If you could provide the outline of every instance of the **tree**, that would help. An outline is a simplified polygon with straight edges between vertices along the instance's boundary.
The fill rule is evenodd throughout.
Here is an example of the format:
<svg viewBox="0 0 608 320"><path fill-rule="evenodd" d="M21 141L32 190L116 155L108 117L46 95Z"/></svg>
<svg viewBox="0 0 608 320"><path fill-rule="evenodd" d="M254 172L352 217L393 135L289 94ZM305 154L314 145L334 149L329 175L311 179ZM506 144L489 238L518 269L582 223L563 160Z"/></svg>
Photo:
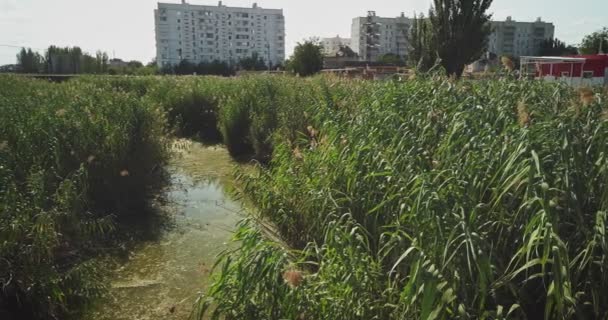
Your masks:
<svg viewBox="0 0 608 320"><path fill-rule="evenodd" d="M78 47L74 47L70 49L68 49L68 50L71 66L71 73L76 74L82 73L81 64L83 56L83 51Z"/></svg>
<svg viewBox="0 0 608 320"><path fill-rule="evenodd" d="M107 73L108 69L108 54L98 51L95 57L85 52L80 47L65 47L63 48L51 45L46 51L44 61L46 71L50 74L74 74Z"/></svg>
<svg viewBox="0 0 608 320"><path fill-rule="evenodd" d="M186 60L182 60L179 64L173 67L165 67L160 71L163 73L174 73L180 75L190 75L194 74L201 75L209 75L230 76L234 74L234 70L227 63L216 60L209 62L201 62L197 64L190 62Z"/></svg>
<svg viewBox="0 0 608 320"><path fill-rule="evenodd" d="M574 55L578 53L578 49L572 46L568 46L563 42L556 38L550 38L552 39L547 39L540 43L540 50L539 54L545 56L553 56Z"/></svg>
<svg viewBox="0 0 608 320"><path fill-rule="evenodd" d="M401 57L396 54L392 53L388 53L380 57L379 61L383 64L401 66L405 65L404 61Z"/></svg>
<svg viewBox="0 0 608 320"><path fill-rule="evenodd" d="M432 67L436 60L437 56L433 41L433 36L431 32L431 28L430 21L423 16L423 13L418 16L415 15L410 31L409 37L410 41L410 45L408 53L408 60L411 66L416 68L421 71L426 71Z"/></svg>
<svg viewBox="0 0 608 320"><path fill-rule="evenodd" d="M355 58L358 56L357 53L354 52L350 46L346 45L341 45L340 44L339 49L336 54L336 57L342 57Z"/></svg>
<svg viewBox="0 0 608 320"><path fill-rule="evenodd" d="M244 58L239 61L239 65L242 69L246 70L255 71L266 70L267 66L263 59L259 56L257 52L253 52L251 57Z"/></svg>
<svg viewBox="0 0 608 320"><path fill-rule="evenodd" d="M220 60L215 60L209 63L199 63L199 74L210 75L214 75L225 76L225 77L233 75L235 71L227 62L219 61Z"/></svg>
<svg viewBox="0 0 608 320"><path fill-rule="evenodd" d="M22 48L17 57L17 62L19 71L25 73L38 73L42 71L44 63L44 59L38 52L33 52L31 48L28 49Z"/></svg>
<svg viewBox="0 0 608 320"><path fill-rule="evenodd" d="M323 60L322 47L317 40L312 39L306 41L303 43L298 43L291 58L289 60L287 67L291 72L298 74L301 76L310 76L320 71L323 66Z"/></svg>
<svg viewBox="0 0 608 320"><path fill-rule="evenodd" d="M491 15L486 13L492 3L492 0L434 0L434 4L429 11L429 19L431 26L432 41L443 66L448 75L462 76L465 65L473 62L481 57L487 46L488 38L491 32L490 21Z"/></svg>
<svg viewBox="0 0 608 320"><path fill-rule="evenodd" d="M97 72L100 73L105 73L108 71L109 63L109 57L106 52L97 51L96 53L97 67Z"/></svg>
<svg viewBox="0 0 608 320"><path fill-rule="evenodd" d="M127 66L130 68L136 69L144 67L143 63L139 61L135 60L132 60L127 63Z"/></svg>
<svg viewBox="0 0 608 320"><path fill-rule="evenodd" d="M591 34L584 37L580 46L580 50L582 54L598 54L601 50L603 54L604 53L608 53L608 27L604 27L604 28Z"/></svg>

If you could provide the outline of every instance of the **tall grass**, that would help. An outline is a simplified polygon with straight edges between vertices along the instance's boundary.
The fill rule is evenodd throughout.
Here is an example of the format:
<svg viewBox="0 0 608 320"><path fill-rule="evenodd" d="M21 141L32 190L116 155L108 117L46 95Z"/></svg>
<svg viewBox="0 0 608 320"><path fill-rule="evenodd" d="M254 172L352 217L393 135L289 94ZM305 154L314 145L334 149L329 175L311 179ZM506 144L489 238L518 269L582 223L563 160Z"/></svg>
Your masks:
<svg viewBox="0 0 608 320"><path fill-rule="evenodd" d="M167 131L212 142L222 141L235 158L255 159L262 164L254 173L241 173L242 191L258 209L235 233L240 247L225 253L218 262L216 279L207 296L202 297L193 316L232 319L507 319L602 319L608 317L606 213L607 93L586 90L579 92L563 85L529 81L498 80L457 82L437 76L421 76L406 82L363 82L330 78L252 77L225 79L208 77L86 78L60 85L4 77L0 81L0 134L0 203L2 207L0 275L5 297L16 297L45 311L44 318L68 312L75 301L97 293L100 276L95 268L78 258L116 225L109 214L129 215L153 180L149 174L161 167L167 155L164 142Z"/></svg>
<svg viewBox="0 0 608 320"><path fill-rule="evenodd" d="M280 104L278 114L297 113L305 126L277 123L270 166L243 178L246 193L260 209L256 219L274 224L277 234L267 238L258 226L244 226L237 235L242 247L223 256L218 265L219 273L207 299L202 297L198 317L207 312L215 318L248 319L453 319L457 318L598 319L608 317L608 295L606 220L606 141L608 134L606 95L596 91L582 100L577 92L565 86L540 82L500 80L457 83L436 77L402 83L371 83L343 82L332 79L297 80L307 88L288 93L299 105ZM274 95L260 90L258 101L281 101ZM266 239L280 236L289 246L280 246ZM282 132L300 127L295 139ZM294 272L303 278L292 285ZM243 113L256 109L251 104Z"/></svg>
<svg viewBox="0 0 608 320"><path fill-rule="evenodd" d="M158 180L158 174L168 155L164 112L159 108L144 105L139 97L132 93L106 89L92 83L70 82L59 85L17 77L5 76L0 78L0 247L0 310L8 310L17 318L64 318L76 312L78 306L103 293L102 271L87 261L113 232L120 220L138 215L145 203L149 190Z"/></svg>
<svg viewBox="0 0 608 320"><path fill-rule="evenodd" d="M133 94L143 98L146 105L151 105L160 107L166 118L168 126L175 136L182 137L195 138L207 143L218 143L222 141L222 137L218 127L218 107L222 99L230 93L229 79L217 77L86 77L77 80L86 83L93 83L108 90L116 90Z"/></svg>

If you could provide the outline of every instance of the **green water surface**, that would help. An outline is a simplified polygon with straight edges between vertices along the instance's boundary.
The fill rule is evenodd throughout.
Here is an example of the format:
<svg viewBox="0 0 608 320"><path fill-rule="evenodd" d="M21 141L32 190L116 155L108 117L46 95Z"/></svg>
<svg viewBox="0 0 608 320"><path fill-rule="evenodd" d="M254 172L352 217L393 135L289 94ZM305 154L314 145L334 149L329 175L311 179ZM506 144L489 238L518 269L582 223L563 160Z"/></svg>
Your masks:
<svg viewBox="0 0 608 320"><path fill-rule="evenodd" d="M207 287L211 269L218 253L227 248L232 232L241 216L242 205L230 198L228 191L232 182L231 173L235 165L224 148L204 146L194 142L182 141L176 144L178 152L168 167L171 177L171 186L167 192L167 203L160 209L171 215L175 227L168 228L158 239L137 244L130 252L128 259L109 272L111 276L110 291L107 299L102 300L86 318L91 319L187 319L198 294Z"/></svg>

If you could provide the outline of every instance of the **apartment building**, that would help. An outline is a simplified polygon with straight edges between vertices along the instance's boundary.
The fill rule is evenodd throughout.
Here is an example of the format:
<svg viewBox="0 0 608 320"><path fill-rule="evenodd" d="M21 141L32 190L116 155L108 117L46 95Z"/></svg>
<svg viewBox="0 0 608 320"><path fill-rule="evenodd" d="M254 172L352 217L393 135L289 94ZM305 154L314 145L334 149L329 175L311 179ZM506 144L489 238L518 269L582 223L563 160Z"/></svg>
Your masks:
<svg viewBox="0 0 608 320"><path fill-rule="evenodd" d="M184 0L180 3L158 3L158 7L155 11L155 22L157 61L159 67L178 64L182 59L195 63L212 61L217 60L234 64L244 58L252 56L256 52L267 64L276 65L283 62L285 58L285 21L282 9L268 9L260 8L255 2L251 8L230 7L223 5L221 0L217 6L188 4Z"/></svg>
<svg viewBox="0 0 608 320"><path fill-rule="evenodd" d="M510 55L518 57L523 56L529 56L538 55L540 50L540 46L543 40L553 38L554 36L555 28L552 23L544 22L539 18L533 22L520 22L513 20L510 16L504 21L491 21L493 32L490 36L488 46L488 51L497 55L497 56Z"/></svg>
<svg viewBox="0 0 608 320"><path fill-rule="evenodd" d="M336 37L330 38L323 38L321 39L321 43L323 47L323 54L326 56L335 56L338 52L342 46L351 46L351 39L349 38L343 38L338 35Z"/></svg>
<svg viewBox="0 0 608 320"><path fill-rule="evenodd" d="M408 35L413 20L406 17L402 12L401 16L393 18L376 16L375 11L370 11L367 17L357 17L353 19L351 32L351 47L359 56L361 60L370 61L375 61L384 55L390 53L395 54L407 60L408 45Z"/></svg>

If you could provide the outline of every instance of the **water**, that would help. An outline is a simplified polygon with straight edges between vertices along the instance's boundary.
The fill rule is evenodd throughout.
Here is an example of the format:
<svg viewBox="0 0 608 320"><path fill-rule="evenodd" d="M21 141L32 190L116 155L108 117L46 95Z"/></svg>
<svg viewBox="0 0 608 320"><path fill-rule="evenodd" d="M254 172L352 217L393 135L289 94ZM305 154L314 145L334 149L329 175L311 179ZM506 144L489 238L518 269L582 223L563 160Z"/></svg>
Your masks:
<svg viewBox="0 0 608 320"><path fill-rule="evenodd" d="M172 160L168 168L173 182L167 194L168 201L162 208L174 216L175 226L165 231L158 240L150 241L137 245L131 252L127 261L118 265L112 272L111 287L109 297L100 303L87 318L94 319L187 319L199 292L207 287L211 269L218 253L227 248L231 233L240 217L241 205L230 198L227 191L231 183L230 175L235 165L224 148L202 146L197 143L182 141L179 145L179 155Z"/></svg>

